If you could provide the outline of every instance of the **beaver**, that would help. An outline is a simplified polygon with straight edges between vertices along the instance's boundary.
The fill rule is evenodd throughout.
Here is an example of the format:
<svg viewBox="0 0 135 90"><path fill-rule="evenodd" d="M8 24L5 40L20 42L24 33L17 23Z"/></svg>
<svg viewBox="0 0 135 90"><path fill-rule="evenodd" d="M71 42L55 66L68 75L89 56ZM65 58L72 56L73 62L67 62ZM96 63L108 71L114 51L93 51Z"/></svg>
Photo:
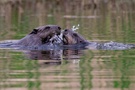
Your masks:
<svg viewBox="0 0 135 90"><path fill-rule="evenodd" d="M70 29L65 29L63 32L63 44L66 45L71 46L69 47L66 46L66 48L71 48L71 49L73 48L78 49L82 48L80 49L95 49L93 50L97 49L100 50L98 49L103 50L122 50L135 48L135 44L127 44L115 42L112 41L108 42L93 42L85 40L81 35L74 31Z"/></svg>
<svg viewBox="0 0 135 90"><path fill-rule="evenodd" d="M17 42L17 45L31 46L32 45L36 46L44 44L48 42L49 42L50 39L55 35L60 35L61 31L61 27L57 25L47 25L43 26L40 26L32 30L34 31L31 32L23 38Z"/></svg>
<svg viewBox="0 0 135 90"><path fill-rule="evenodd" d="M63 45L67 45L63 47L68 49L70 48L73 49L97 49L98 43L96 42L92 42L88 41L84 38L78 33L70 29L65 29L63 32L63 37L62 35L63 39Z"/></svg>
<svg viewBox="0 0 135 90"><path fill-rule="evenodd" d="M64 45L68 45L79 44L88 43L88 41L83 38L79 33L72 31L74 30L69 29L65 29L63 32L63 43Z"/></svg>

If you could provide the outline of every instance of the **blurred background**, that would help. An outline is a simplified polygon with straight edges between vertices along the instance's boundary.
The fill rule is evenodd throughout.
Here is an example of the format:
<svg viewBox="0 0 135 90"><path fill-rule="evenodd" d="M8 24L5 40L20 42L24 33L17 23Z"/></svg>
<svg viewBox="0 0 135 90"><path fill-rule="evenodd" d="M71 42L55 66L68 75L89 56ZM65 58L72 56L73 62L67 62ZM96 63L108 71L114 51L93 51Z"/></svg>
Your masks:
<svg viewBox="0 0 135 90"><path fill-rule="evenodd" d="M73 51L69 50L65 51L21 51L6 49L0 49L0 90L134 90L135 86L135 82L134 78L135 74L135 50L83 50L81 51L77 50ZM72 26L80 24L80 28L76 31L81 34L85 38L90 41L103 42L110 41L114 41L124 43L131 43L135 44L135 0L0 0L0 41L5 40L9 40L20 39L26 35L30 32L35 28L41 25L54 24L61 26L63 30L66 28L72 28ZM55 60L55 53L60 53L58 57L61 60Z"/></svg>
<svg viewBox="0 0 135 90"><path fill-rule="evenodd" d="M77 25L80 24L80 27L78 31L80 33L90 40L106 40L106 39L119 41L130 42L134 42L135 37L134 22L135 14L134 16L135 5L135 1L133 0L72 0L74 1L68 0L17 0L0 0L0 36L1 34L0 40L7 39L19 39L21 38L31 31L32 31L32 29L41 25L51 24L55 24L60 25L63 29L68 28L72 28L73 25Z"/></svg>

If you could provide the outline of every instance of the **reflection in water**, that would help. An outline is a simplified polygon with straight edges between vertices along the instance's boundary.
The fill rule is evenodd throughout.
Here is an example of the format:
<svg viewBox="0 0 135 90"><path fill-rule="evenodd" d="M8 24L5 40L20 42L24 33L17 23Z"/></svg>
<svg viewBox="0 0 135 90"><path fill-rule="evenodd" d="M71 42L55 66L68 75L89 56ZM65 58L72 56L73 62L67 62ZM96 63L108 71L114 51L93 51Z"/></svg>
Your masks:
<svg viewBox="0 0 135 90"><path fill-rule="evenodd" d="M0 49L0 90L63 90L134 90L135 86L135 50L85 50L85 52L81 51L72 50L54 51L25 51L27 58L24 57L21 52L10 50L6 50ZM80 24L79 33L84 36L87 40L94 41L114 41L124 43L135 43L135 17L134 13L135 7L135 0L71 0L9 0L0 0L0 40L13 39L19 39L23 37L28 33L35 27L40 25L51 24L55 24L60 25L63 29L70 28L74 25ZM33 60L28 60L28 58L31 59Z"/></svg>
<svg viewBox="0 0 135 90"><path fill-rule="evenodd" d="M62 61L60 60L75 60L76 58L76 60L80 59L80 57L84 54L83 51L84 50L77 50L67 49L65 50L53 50L43 51L37 50L25 51L25 56L30 59L33 60L44 60L45 61L44 64L57 64L55 65L59 64L57 65L61 64Z"/></svg>
<svg viewBox="0 0 135 90"><path fill-rule="evenodd" d="M97 89L104 90L119 90L131 88L131 90L134 90L134 73L133 73L135 66L134 68L134 64L133 66L134 61L132 61L134 57L130 58L129 59L129 55L133 54L134 55L132 51L128 51L130 54L127 53L127 51L96 51L92 52L91 51L87 53L81 61L80 59L80 69L81 83L82 87L81 85L82 90L84 90L90 88L94 89L95 90L99 90ZM92 55L93 52L95 56ZM96 56L95 54L96 52ZM132 77L132 81L131 79ZM93 56L90 56L91 55Z"/></svg>
<svg viewBox="0 0 135 90"><path fill-rule="evenodd" d="M134 75L135 75L134 70L135 66L133 65L135 64L134 59L135 59L134 54L135 56L134 50L113 51L105 50L87 50L83 51L81 50L77 50L49 51L26 51L25 55L30 59L27 60L22 53L8 50L0 50L1 51L0 55L4 58L0 58L1 64L0 62L0 67L1 71L0 75L3 75L0 82L1 88L5 88L7 90L11 90L11 88L16 89L28 88L29 89L44 90L44 88L54 90L64 89L62 90L68 89L72 90L79 89L83 90L90 89L97 89L106 90L110 89L115 90L121 89L132 88L131 90L134 90Z"/></svg>
<svg viewBox="0 0 135 90"><path fill-rule="evenodd" d="M62 51L60 50L56 50L42 51L36 50L32 50L30 51L26 51L26 53L24 53L28 56L27 57L33 60L60 60L61 59Z"/></svg>

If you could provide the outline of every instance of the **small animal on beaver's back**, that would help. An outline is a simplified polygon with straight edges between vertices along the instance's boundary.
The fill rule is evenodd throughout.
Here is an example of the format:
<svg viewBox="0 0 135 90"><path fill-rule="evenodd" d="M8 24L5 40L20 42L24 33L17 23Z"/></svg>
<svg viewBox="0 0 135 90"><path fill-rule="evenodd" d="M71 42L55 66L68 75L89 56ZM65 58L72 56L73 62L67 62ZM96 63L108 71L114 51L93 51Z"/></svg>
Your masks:
<svg viewBox="0 0 135 90"><path fill-rule="evenodd" d="M30 46L35 46L42 45L49 42L50 39L55 35L60 35L61 31L61 27L57 25L47 25L43 26L40 26L34 29L33 30L33 31L20 40L16 43L17 45Z"/></svg>

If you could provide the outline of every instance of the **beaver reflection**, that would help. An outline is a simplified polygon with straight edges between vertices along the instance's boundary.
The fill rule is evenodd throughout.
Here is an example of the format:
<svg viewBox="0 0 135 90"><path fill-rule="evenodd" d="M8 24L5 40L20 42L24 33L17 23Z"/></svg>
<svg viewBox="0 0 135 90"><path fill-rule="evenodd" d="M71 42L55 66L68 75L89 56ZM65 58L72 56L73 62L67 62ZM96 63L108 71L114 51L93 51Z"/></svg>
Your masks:
<svg viewBox="0 0 135 90"><path fill-rule="evenodd" d="M32 51L28 51L26 54L27 58L34 60L60 60L61 56L61 50L52 50L46 51L34 50L30 50Z"/></svg>
<svg viewBox="0 0 135 90"><path fill-rule="evenodd" d="M44 60L43 63L46 64L57 64L57 65L61 64L62 60L69 60L76 59L80 59L80 57L83 53L83 51L79 50L56 50L42 51L36 50L32 50L30 51L29 51L25 53L27 58L31 59L32 60Z"/></svg>
<svg viewBox="0 0 135 90"><path fill-rule="evenodd" d="M79 58L83 55L83 51L81 50L70 50L66 49L68 50L63 50L63 53L64 59L68 60L75 59L81 59Z"/></svg>

